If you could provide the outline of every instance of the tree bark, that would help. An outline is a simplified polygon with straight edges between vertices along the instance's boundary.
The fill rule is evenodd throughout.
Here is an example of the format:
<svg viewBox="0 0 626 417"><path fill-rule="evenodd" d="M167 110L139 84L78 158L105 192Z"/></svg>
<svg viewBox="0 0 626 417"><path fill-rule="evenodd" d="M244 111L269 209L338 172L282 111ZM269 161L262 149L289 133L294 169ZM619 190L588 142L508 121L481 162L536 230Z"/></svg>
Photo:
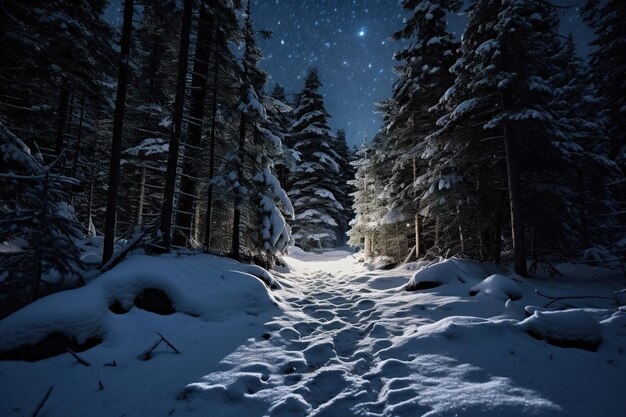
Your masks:
<svg viewBox="0 0 626 417"><path fill-rule="evenodd" d="M585 248L589 248L591 246L590 241L588 228L587 213L587 207L585 193L585 179L583 170L581 168L577 168L577 180L578 196L580 223L582 243Z"/></svg>
<svg viewBox="0 0 626 417"><path fill-rule="evenodd" d="M161 244L164 250L169 252L171 245L171 238L174 196L176 187L177 169L178 160L183 117L186 83L186 78L188 67L189 43L193 0L184 0L182 24L178 63L175 101L174 105L173 122L174 126L170 137L166 176L165 181L163 201L160 220L160 230L162 234L162 239Z"/></svg>
<svg viewBox="0 0 626 417"><path fill-rule="evenodd" d="M67 76L64 76L62 82L61 90L59 100L59 105L57 125L55 151L56 155L59 155L62 151L64 147L64 143L65 129L67 121L67 117L69 104L70 86L69 80Z"/></svg>
<svg viewBox="0 0 626 417"><path fill-rule="evenodd" d="M146 168L144 165L141 170L141 176L139 194L139 199L137 212L136 219L137 225L141 225L143 221L143 210L145 199L145 195L146 173Z"/></svg>
<svg viewBox="0 0 626 417"><path fill-rule="evenodd" d="M371 257L372 249L372 240L369 234L366 233L365 236L364 251L364 255L366 259Z"/></svg>
<svg viewBox="0 0 626 417"><path fill-rule="evenodd" d="M193 220L194 200L192 196L196 194L197 162L192 157L198 153L194 148L200 147L202 135L202 128L204 120L204 107L207 91L209 64L213 39L214 15L210 13L205 2L201 2L200 7L199 19L192 79L191 83L192 87L190 98L188 130L186 142L187 146L183 147L184 156L180 185L181 193L178 200L178 207L180 211L176 217L177 226L182 230L189 233L188 237L191 238ZM183 246L189 243L184 234L176 233L173 238L175 245Z"/></svg>
<svg viewBox="0 0 626 417"><path fill-rule="evenodd" d="M528 276L526 257L524 226L521 191L520 172L517 156L516 139L508 121L504 119L503 126L503 133L504 137L510 205L511 223L511 229L513 241L514 259L515 272L524 277ZM509 88L503 88L501 91L501 97L502 111L507 112L511 107L511 93Z"/></svg>
<svg viewBox="0 0 626 417"><path fill-rule="evenodd" d="M80 106L80 112L78 128L73 161L71 175L74 179L76 177L80 154L83 126L84 116L85 94L83 90L81 97ZM70 201L73 205L74 193L77 188L73 184L70 189Z"/></svg>
<svg viewBox="0 0 626 417"><path fill-rule="evenodd" d="M239 159L237 168L238 174L239 188L236 193L233 219L232 242L232 254L233 258L239 260L240 258L240 238L241 206L243 199L241 188L243 185L243 175L244 171L243 167L245 154L245 142L247 118L246 112L242 110L240 120L239 145L239 152L238 150Z"/></svg>
<svg viewBox="0 0 626 417"><path fill-rule="evenodd" d="M124 7L124 16L122 36L120 44L120 56L114 122L109 172L109 177L107 195L107 206L105 224L105 230L102 265L106 264L113 254L116 226L116 215L120 174L120 165L125 107L127 85L127 81L130 70L129 66L131 39L133 8L133 0L125 0Z"/></svg>
<svg viewBox="0 0 626 417"><path fill-rule="evenodd" d="M412 161L413 165L413 185L414 189L415 209L416 210L415 215L414 221L415 235L415 259L417 260L422 256L420 249L421 240L420 232L421 234L420 225L419 214L420 208L420 204L418 198L417 191L415 188L415 183L417 179L417 162L415 156Z"/></svg>
<svg viewBox="0 0 626 417"><path fill-rule="evenodd" d="M219 68L218 55L216 50L214 53L214 63L212 109L212 117L210 137L209 173L208 176L211 182L215 174L215 151L216 129L217 107L217 88ZM205 228L205 245L208 252L211 248L212 226L213 204L213 185L210 181L208 188L206 221Z"/></svg>
<svg viewBox="0 0 626 417"><path fill-rule="evenodd" d="M501 260L502 244L502 237L501 239L502 231L503 213L503 209L504 191L500 191L500 198L498 199L498 203L496 215L496 220L494 236L493 257L494 261L499 264Z"/></svg>

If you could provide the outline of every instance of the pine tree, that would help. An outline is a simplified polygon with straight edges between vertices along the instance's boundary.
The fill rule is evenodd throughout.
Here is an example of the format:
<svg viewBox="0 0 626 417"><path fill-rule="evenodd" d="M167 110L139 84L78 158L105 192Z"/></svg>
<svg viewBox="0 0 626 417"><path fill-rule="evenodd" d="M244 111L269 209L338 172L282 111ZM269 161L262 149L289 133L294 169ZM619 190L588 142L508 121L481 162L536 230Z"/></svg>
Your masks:
<svg viewBox="0 0 626 417"><path fill-rule="evenodd" d="M173 125L169 142L167 170L165 181L163 203L161 211L160 226L160 231L162 235L162 246L164 250L169 251L171 246L173 213L178 161L179 155L180 141L182 130L186 82L186 75L188 70L189 48L189 41L191 28L192 8L192 0L184 0L183 11L176 83L176 95L172 120Z"/></svg>
<svg viewBox="0 0 626 417"><path fill-rule="evenodd" d="M416 241L414 256L420 257L423 244L420 216L419 195L426 191L417 186L417 179L426 173L429 159L420 157L424 154L424 138L436 129L437 113L430 111L453 81L453 77L448 70L455 61L458 44L446 30L446 13L459 11L461 2L457 0L422 1L406 0L401 4L403 8L413 14L406 20L403 29L394 33L393 40L409 40L408 45L394 56L401 64L395 68L400 78L394 85L392 98L379 106L384 115L386 134L390 142L386 147L393 165L392 173L387 185L387 192L391 197L389 208L391 217L396 221L413 218Z"/></svg>
<svg viewBox="0 0 626 417"><path fill-rule="evenodd" d="M109 178L107 192L107 201L105 231L102 261L103 265L107 263L113 254L115 235L116 231L117 207L120 170L120 163L122 148L122 136L125 111L127 83L130 70L130 54L133 8L133 0L125 0L124 9L124 17L122 38L120 42L120 51L118 81L116 100L113 132L109 170Z"/></svg>
<svg viewBox="0 0 626 417"><path fill-rule="evenodd" d="M82 235L82 228L75 218L73 207L68 204L66 191L75 181L56 172L54 165L62 160L62 155L58 157L52 165L43 165L40 155L32 155L30 149L0 122L0 158L2 162L0 172L0 239L7 248L0 256L0 269L2 273L3 301L2 305L14 305L18 307L39 297L42 292L48 292L47 288L42 291L42 278L49 273L49 280L54 281L55 274L59 277L55 285L70 284L71 278L76 283L82 283L82 271L84 267L80 259L80 251L76 242Z"/></svg>
<svg viewBox="0 0 626 417"><path fill-rule="evenodd" d="M624 173L626 173L626 81L624 77L626 70L626 31L624 23L626 19L626 2L619 0L587 0L582 12L585 19L595 32L596 38L591 44L597 47L591 55L592 80L595 84L600 96L604 101L607 131L611 141L611 157L615 159Z"/></svg>
<svg viewBox="0 0 626 417"><path fill-rule="evenodd" d="M271 170L274 164L273 159L282 157L285 153L280 135L280 126L274 124L267 111L268 103L265 96L264 87L268 78L267 74L258 67L262 54L256 42L256 33L268 38L270 33L254 30L250 12L250 1L246 5L246 18L243 31L244 52L242 60L242 79L240 97L239 141L235 163L235 175L230 178L235 194L232 241L232 256L236 259L242 259L242 249L253 255L262 257L265 264L273 262L270 257L284 253L293 245L292 233L283 215L293 216L293 208L289 199Z"/></svg>
<svg viewBox="0 0 626 417"><path fill-rule="evenodd" d="M605 134L602 125L601 112L602 100L598 97L594 85L588 83L589 76L586 72L583 60L577 55L574 39L570 34L554 56L555 74L551 80L556 89L552 105L563 127L564 139L556 142L564 158L570 162L569 168L560 173L565 183L576 184L576 203L567 208L578 215L577 232L582 248L589 248L593 243L608 245L616 229L611 230L614 220L609 214L620 211L606 184L618 182L621 177L617 164L610 159L610 140Z"/></svg>
<svg viewBox="0 0 626 417"><path fill-rule="evenodd" d="M111 42L112 30L102 17L107 4L106 0L93 0L78 2L70 2L59 0L34 0L27 2L12 1L3 3L0 15L0 42L3 46L0 53L0 94L3 98L0 108L0 118L8 122L15 133L28 143L37 142L40 147L53 148L56 155L63 149L70 146L68 134L71 102L84 94L91 107L95 107L99 110L107 109L107 101L111 92L106 82L114 72L114 56ZM69 159L69 153L65 153L65 158Z"/></svg>
<svg viewBox="0 0 626 417"><path fill-rule="evenodd" d="M295 123L292 128L293 149L300 153L301 161L289 179L290 188L289 192L296 214L296 220L293 226L295 240L302 248L316 248L336 245L338 241L338 221L344 208L334 195L338 185L337 175L340 171L339 156L333 148L335 140L326 120L330 117L325 109L323 96L318 92L322 86L317 69L311 69L307 75L304 88L297 96L297 106L294 112Z"/></svg>
<svg viewBox="0 0 626 417"><path fill-rule="evenodd" d="M193 156L198 154L201 143L203 125L205 116L205 103L207 94L209 75L209 68L214 39L215 27L217 22L215 10L219 2L213 0L200 2L200 6L195 43L196 42L192 75L187 134L185 143L183 147L183 159L180 183L180 193L177 206L176 225L177 232L174 236L174 243L180 246L190 245L192 236L192 222L194 215L194 202L197 193L196 186L199 181L199 161Z"/></svg>
<svg viewBox="0 0 626 417"><path fill-rule="evenodd" d="M353 219L354 215L352 211L353 199L351 195L354 191L351 181L355 179L355 170L351 163L354 157L351 152L348 146L345 131L341 129L335 134L335 149L339 157L338 163L339 167L339 171L338 182L335 196L343 208L337 221L338 225L338 245L344 245L346 242L346 234L349 228L349 222Z"/></svg>

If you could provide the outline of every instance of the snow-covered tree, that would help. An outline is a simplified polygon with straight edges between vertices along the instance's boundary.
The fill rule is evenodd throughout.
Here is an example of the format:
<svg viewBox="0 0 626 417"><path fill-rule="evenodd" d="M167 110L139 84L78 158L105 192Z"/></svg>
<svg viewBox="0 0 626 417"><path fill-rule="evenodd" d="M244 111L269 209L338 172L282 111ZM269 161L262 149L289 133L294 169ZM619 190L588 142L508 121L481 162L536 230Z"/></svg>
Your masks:
<svg viewBox="0 0 626 417"><path fill-rule="evenodd" d="M266 32L254 30L250 13L250 1L246 6L245 22L243 32L244 53L242 59L242 81L240 91L240 100L239 141L236 158L232 160L236 166L230 181L235 192L235 202L232 245L232 253L235 258L240 258L242 237L248 239L247 249L254 253L260 251L271 256L283 254L293 245L291 230L284 216L294 216L290 200L271 170L274 164L274 158L281 159L289 152L283 147L281 135L281 126L268 116L267 106L286 106L266 97L264 89L268 76L258 65L263 56L256 42L257 33L268 37ZM248 232L244 237L244 229Z"/></svg>
<svg viewBox="0 0 626 417"><path fill-rule="evenodd" d="M583 16L595 32L596 38L592 43L596 48L591 55L592 79L600 96L604 101L604 110L602 114L606 116L606 126L611 142L611 157L617 161L622 171L626 173L626 81L624 75L626 71L626 11L626 2L619 0L587 0L583 9ZM625 186L620 193L624 193Z"/></svg>
<svg viewBox="0 0 626 417"><path fill-rule="evenodd" d="M345 131L339 128L335 136L335 149L339 157L338 163L340 171L335 196L343 207L341 215L338 219L338 244L342 245L346 243L347 237L346 233L349 228L349 223L354 216L352 211L353 199L351 195L354 191L354 187L351 183L355 175L355 169L351 163L354 158L348 146Z"/></svg>
<svg viewBox="0 0 626 417"><path fill-rule="evenodd" d="M587 248L594 244L610 244L615 231L615 219L609 214L620 211L607 184L619 182L621 175L616 163L610 159L610 139L605 135L601 113L603 100L598 97L595 87L588 82L589 76L585 70L584 61L577 55L574 39L570 34L565 40L554 57L555 73L551 80L555 88L555 92L552 104L562 128L564 139L557 142L559 151L570 164L559 174L572 184L576 184L576 203L570 208L577 213L581 247Z"/></svg>
<svg viewBox="0 0 626 417"><path fill-rule="evenodd" d="M403 8L412 14L405 21L404 27L393 35L393 39L409 41L407 45L395 55L395 59L402 63L395 68L399 78L394 85L392 98L379 104L384 115L386 135L389 141L385 148L393 166L392 173L386 185L386 191L389 196L389 217L397 221L413 218L416 241L415 256L421 256L420 246L423 227L420 223L419 195L425 192L418 187L416 180L427 172L429 159L424 153L424 138L436 129L437 113L430 110L453 81L453 77L448 70L455 60L458 43L446 29L446 18L448 13L458 11L461 5L459 0L406 0L401 3Z"/></svg>
<svg viewBox="0 0 626 417"><path fill-rule="evenodd" d="M292 137L293 149L300 153L300 162L289 178L289 194L295 209L296 219L293 224L294 236L297 244L305 248L316 248L336 245L339 241L338 230L338 220L341 219L344 208L334 195L337 189L340 167L338 162L341 158L334 149L335 138L328 124L329 115L325 108L324 99L319 90L322 86L317 69L311 69L307 75L303 90L298 94L294 114L295 121L292 128Z"/></svg>
<svg viewBox="0 0 626 417"><path fill-rule="evenodd" d="M27 146L2 124L0 124L0 202L0 245L4 247L0 252L0 280L4 285L3 295L14 298L12 304L23 304L28 299L35 299L43 292L48 292L49 288L42 288L42 277L47 276L46 286L69 284L72 278L76 282L82 282L81 272L83 268L77 241L83 234L80 224L75 220L73 207L68 204L66 191L75 181L54 171L54 164L61 162L62 155L57 158L52 166L43 164L40 154L33 155Z"/></svg>

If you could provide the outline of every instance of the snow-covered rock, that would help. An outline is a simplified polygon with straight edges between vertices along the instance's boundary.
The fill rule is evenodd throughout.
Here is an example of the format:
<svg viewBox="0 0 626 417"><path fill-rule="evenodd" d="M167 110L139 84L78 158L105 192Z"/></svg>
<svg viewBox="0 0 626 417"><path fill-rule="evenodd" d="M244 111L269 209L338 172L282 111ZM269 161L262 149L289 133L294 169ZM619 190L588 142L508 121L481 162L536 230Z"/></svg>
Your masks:
<svg viewBox="0 0 626 417"><path fill-rule="evenodd" d="M581 309L571 309L563 311L543 311L535 310L532 316L519 323L519 327L534 337L547 340L551 344L564 347L575 347L596 351L602 339L601 328L598 322L588 313Z"/></svg>

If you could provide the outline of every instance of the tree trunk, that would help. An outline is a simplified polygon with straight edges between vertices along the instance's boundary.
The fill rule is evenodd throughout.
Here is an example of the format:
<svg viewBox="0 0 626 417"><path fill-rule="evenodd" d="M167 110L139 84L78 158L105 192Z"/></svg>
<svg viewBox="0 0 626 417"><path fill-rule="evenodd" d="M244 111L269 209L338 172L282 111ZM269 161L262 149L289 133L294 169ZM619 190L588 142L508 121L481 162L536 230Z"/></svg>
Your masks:
<svg viewBox="0 0 626 417"><path fill-rule="evenodd" d="M239 159L237 168L238 174L239 188L236 192L233 223L232 238L232 254L233 258L239 260L240 258L240 228L241 216L240 212L243 199L241 188L243 185L243 175L244 171L243 167L245 154L245 150L246 122L247 119L245 111L242 111L240 121L239 144Z"/></svg>
<svg viewBox="0 0 626 417"><path fill-rule="evenodd" d="M201 145L202 129L204 118L204 106L206 97L209 71L209 63L213 38L214 17L213 12L209 13L208 6L205 2L201 2L192 77L189 112L189 118L186 144L183 148L184 157L180 185L181 193L178 200L178 207L180 211L176 217L177 226L183 231L188 232L191 239L192 225L193 221L194 201L192 196L196 194L197 173L197 166L198 162L193 159L198 153L196 149ZM176 233L173 239L175 244L181 246L189 243L182 233Z"/></svg>
<svg viewBox="0 0 626 417"><path fill-rule="evenodd" d="M83 127L84 115L85 94L83 90L81 97L79 121L74 155L72 167L72 171L71 175L74 179L77 173L77 169L79 161ZM70 195L70 201L73 205L73 199L76 186L72 185Z"/></svg>
<svg viewBox="0 0 626 417"><path fill-rule="evenodd" d="M504 195L504 191L500 191L500 196L498 200L498 206L497 206L494 242L493 251L493 258L495 262L499 264L501 260L502 244L502 231Z"/></svg>
<svg viewBox="0 0 626 417"><path fill-rule="evenodd" d="M511 229L513 241L514 259L515 272L524 277L528 276L526 257L525 241L520 176L520 171L517 158L516 139L514 133L509 125L509 122L505 119L503 123L503 133L504 137L510 205L511 223ZM502 111L507 112L511 107L511 93L509 88L503 88L501 91L501 97Z"/></svg>
<svg viewBox="0 0 626 417"><path fill-rule="evenodd" d="M178 160L183 117L186 83L186 78L188 66L189 44L193 0L184 0L182 24L178 63L175 103L174 102L173 123L174 126L170 137L166 176L165 181L163 201L160 222L160 230L162 234L162 238L161 245L165 251L169 251L171 246L171 234L174 196L176 187L177 169Z"/></svg>
<svg viewBox="0 0 626 417"><path fill-rule="evenodd" d="M102 261L102 265L106 264L113 254L116 226L116 215L120 174L120 165L123 127L127 85L127 79L130 71L129 66L133 10L133 0L125 0L124 9L124 13L123 30L120 45L120 56L118 76L118 82L115 107L114 122L111 150L107 196L107 207L106 214L104 244Z"/></svg>
<svg viewBox="0 0 626 417"><path fill-rule="evenodd" d="M218 56L217 51L214 51L214 63L213 86L212 109L212 117L210 137L209 173L208 174L209 181L211 182L215 174L215 150L216 128L217 106L217 90L219 67ZM205 245L208 252L211 246L212 228L213 202L213 184L210 182L208 188L206 221L205 228Z"/></svg>
<svg viewBox="0 0 626 417"><path fill-rule="evenodd" d="M61 90L59 100L59 105L57 125L55 150L56 156L62 153L64 147L64 143L65 129L67 121L67 116L69 104L70 88L70 83L68 77L64 75L62 82Z"/></svg>
<svg viewBox="0 0 626 417"><path fill-rule="evenodd" d="M372 239L370 235L366 233L365 235L364 254L364 255L366 259L371 257L372 251Z"/></svg>
<svg viewBox="0 0 626 417"><path fill-rule="evenodd" d="M422 240L420 234L421 234L420 225L419 215L420 207L420 203L418 198L417 191L415 188L415 183L417 179L417 162L415 156L412 161L413 165L413 184L414 190L415 210L416 210L414 219L415 237L415 259L417 260L421 257L421 253L420 246Z"/></svg>
<svg viewBox="0 0 626 417"><path fill-rule="evenodd" d="M143 210L145 199L145 195L146 173L146 167L144 166L142 167L141 176L139 194L139 199L136 219L137 225L141 225L143 221Z"/></svg>
<svg viewBox="0 0 626 417"><path fill-rule="evenodd" d="M585 179L583 171L581 168L577 168L577 180L578 196L580 223L582 243L585 248L589 248L591 246L590 241L588 228L587 215L587 207L585 193Z"/></svg>

